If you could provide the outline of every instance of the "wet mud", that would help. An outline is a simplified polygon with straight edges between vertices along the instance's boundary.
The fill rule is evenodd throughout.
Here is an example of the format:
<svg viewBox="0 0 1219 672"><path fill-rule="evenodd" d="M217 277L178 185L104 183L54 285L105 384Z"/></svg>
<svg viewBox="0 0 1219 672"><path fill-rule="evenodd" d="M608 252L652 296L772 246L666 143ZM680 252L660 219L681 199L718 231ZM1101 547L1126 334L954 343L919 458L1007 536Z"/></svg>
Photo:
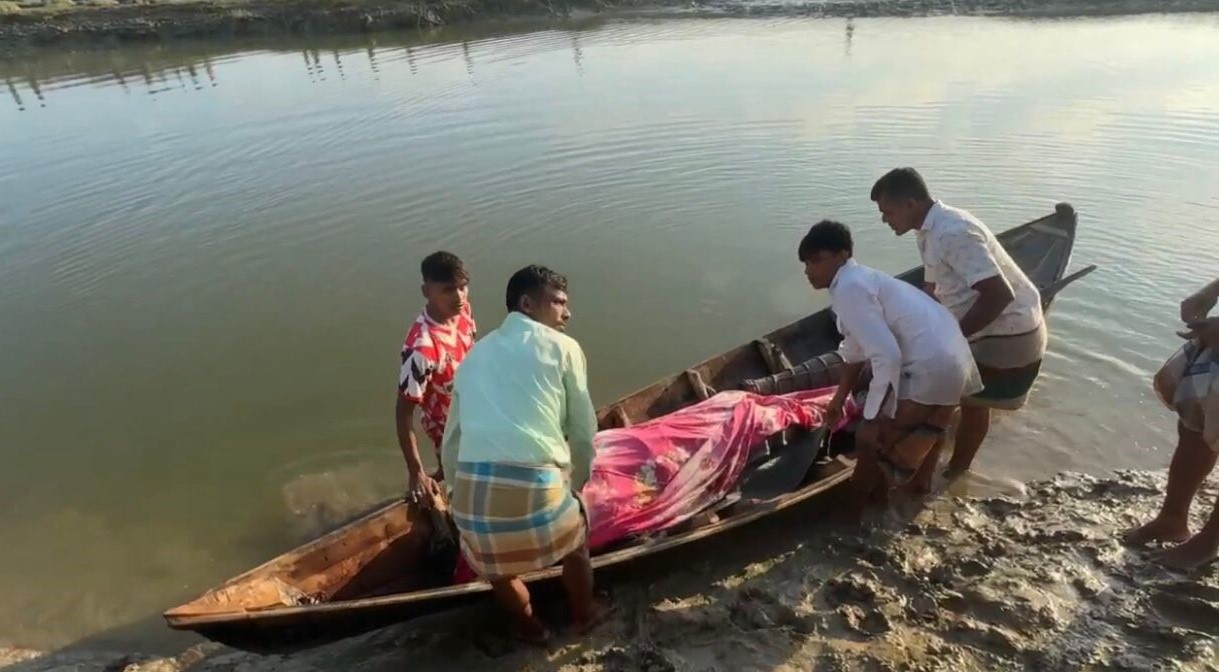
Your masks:
<svg viewBox="0 0 1219 672"><path fill-rule="evenodd" d="M290 654L261 656L204 643L172 658L96 653L50 654L10 651L6 672L80 671L173 672L186 669L213 672L291 672L324 669L367 671L432 669L608 671L815 670L1219 670L1219 570L1214 565L1190 572L1173 571L1158 563L1159 548L1129 548L1120 542L1122 531L1153 516L1161 500L1165 480L1161 473L1123 472L1105 480L1071 473L1028 485L1021 496L964 498L945 493L925 504L872 519L863 531L814 522L801 529L798 518L761 526L748 538L704 547L700 554L609 583L618 611L588 639L559 636L547 649L518 644L504 635L493 608L475 607ZM1219 492L1208 484L1195 505L1196 528ZM541 604L542 613L557 619L554 605Z"/></svg>

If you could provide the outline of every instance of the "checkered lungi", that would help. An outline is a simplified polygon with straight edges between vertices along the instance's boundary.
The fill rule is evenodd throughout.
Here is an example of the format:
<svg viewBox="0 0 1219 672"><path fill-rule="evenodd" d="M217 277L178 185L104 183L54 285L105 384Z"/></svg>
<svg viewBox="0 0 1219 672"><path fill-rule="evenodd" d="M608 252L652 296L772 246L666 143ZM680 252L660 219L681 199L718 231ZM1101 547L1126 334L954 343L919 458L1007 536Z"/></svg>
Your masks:
<svg viewBox="0 0 1219 672"><path fill-rule="evenodd" d="M1177 413L1182 426L1191 431L1201 433L1208 446L1219 452L1219 350L1208 348L1195 341L1191 341L1179 348L1165 363L1155 377L1154 386L1157 395L1164 404Z"/></svg>
<svg viewBox="0 0 1219 672"><path fill-rule="evenodd" d="M475 572L485 579L507 578L550 566L581 547L586 541L587 525L581 503L571 491L568 473L556 466L460 462L455 475L450 505L454 522L459 532L463 554Z"/></svg>

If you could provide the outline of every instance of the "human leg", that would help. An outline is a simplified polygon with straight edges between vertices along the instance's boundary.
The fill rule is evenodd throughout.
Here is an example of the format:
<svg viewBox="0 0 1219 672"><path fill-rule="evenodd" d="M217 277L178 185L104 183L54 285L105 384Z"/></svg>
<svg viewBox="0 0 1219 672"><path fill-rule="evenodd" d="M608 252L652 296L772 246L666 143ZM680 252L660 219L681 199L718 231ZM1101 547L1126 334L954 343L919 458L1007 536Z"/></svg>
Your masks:
<svg viewBox="0 0 1219 672"><path fill-rule="evenodd" d="M950 478L970 470L973 461L989 431L991 418L991 409L985 406L968 404L961 405L961 415L957 430L953 452L946 473Z"/></svg>
<svg viewBox="0 0 1219 672"><path fill-rule="evenodd" d="M1208 520L1199 531L1183 543L1164 552L1162 562L1172 567L1185 570L1194 569L1210 563L1219 558L1219 499L1217 499Z"/></svg>
<svg viewBox="0 0 1219 672"><path fill-rule="evenodd" d="M534 616L529 592L523 581L516 577L505 577L491 580L490 583L495 600L510 618L514 635L523 640L533 642L545 641L547 634L545 628Z"/></svg>
<svg viewBox="0 0 1219 672"><path fill-rule="evenodd" d="M1217 453L1208 446L1200 433L1190 430L1178 422L1178 443L1170 465L1165 499L1158 515L1148 523L1128 531L1123 538L1127 544L1140 545L1155 541L1173 542L1184 541L1190 537L1188 522L1189 508L1199 488L1216 464Z"/></svg>
<svg viewBox="0 0 1219 672"><path fill-rule="evenodd" d="M1176 449L1173 453L1173 459L1168 468L1168 488L1164 495L1164 503L1160 508L1158 515L1150 521L1125 533L1125 543L1139 545L1154 542L1181 542L1190 537L1190 507L1197 492L1215 466L1215 454L1202 438L1202 434L1190 430L1179 422L1176 426Z"/></svg>
<svg viewBox="0 0 1219 672"><path fill-rule="evenodd" d="M931 477L943 440L944 434L951 420L955 406L925 404L908 399L899 400L893 420L882 433L880 461L901 481L915 482L914 488L923 485L929 491Z"/></svg>
<svg viewBox="0 0 1219 672"><path fill-rule="evenodd" d="M874 421L864 421L859 427L855 435L856 455L856 462L851 479L851 489L847 505L842 512L848 522L859 522L867 505L877 497L877 490L887 490L886 478L877 461L880 444L880 426Z"/></svg>

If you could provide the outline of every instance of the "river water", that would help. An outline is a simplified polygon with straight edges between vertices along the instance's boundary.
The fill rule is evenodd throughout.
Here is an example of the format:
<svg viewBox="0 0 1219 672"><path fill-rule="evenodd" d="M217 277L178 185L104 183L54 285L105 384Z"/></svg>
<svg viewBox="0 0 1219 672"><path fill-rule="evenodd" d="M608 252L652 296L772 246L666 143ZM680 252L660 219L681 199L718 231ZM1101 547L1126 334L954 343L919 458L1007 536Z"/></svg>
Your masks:
<svg viewBox="0 0 1219 672"><path fill-rule="evenodd" d="M44 53L0 67L0 276L0 641L35 647L158 637L158 611L303 539L327 523L403 487L391 415L401 337L420 307L417 262L438 247L461 254L473 269L473 304L483 333L499 323L505 278L524 263L541 262L569 274L576 336L585 346L599 403L826 305L805 283L793 248L808 223L829 215L855 227L860 260L896 272L918 263L913 240L888 233L867 197L872 180L896 164L920 167L939 198L972 211L998 231L1050 212L1057 201L1071 201L1081 214L1075 265L1102 265L1055 302L1047 367L1030 405L997 425L977 467L1004 488L1067 468L1095 473L1167 464L1174 423L1149 395L1149 376L1175 345L1176 302L1218 272L1219 205L1219 16L1192 16L1046 21L991 19L630 19L405 35Z"/></svg>

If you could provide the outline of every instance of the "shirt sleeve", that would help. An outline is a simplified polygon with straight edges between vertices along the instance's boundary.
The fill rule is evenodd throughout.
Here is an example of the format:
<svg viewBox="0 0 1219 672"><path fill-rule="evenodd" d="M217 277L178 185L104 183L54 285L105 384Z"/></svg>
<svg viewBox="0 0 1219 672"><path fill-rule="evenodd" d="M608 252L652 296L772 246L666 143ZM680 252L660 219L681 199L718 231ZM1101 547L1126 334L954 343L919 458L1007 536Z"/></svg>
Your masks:
<svg viewBox="0 0 1219 672"><path fill-rule="evenodd" d="M853 285L842 288L835 297L835 309L846 332L846 341L853 341L853 347L864 356L856 361L865 359L871 363L872 377L863 414L865 419L875 419L889 393L896 395L900 378L902 355L896 339L884 319L880 303L876 295L864 287Z"/></svg>
<svg viewBox="0 0 1219 672"><path fill-rule="evenodd" d="M596 429L596 414L588 388L586 360L581 348L573 342L567 353L563 376L563 382L566 400L566 415L564 419L564 428L571 451L571 473L573 490L579 491L590 476L593 453L593 440Z"/></svg>
<svg viewBox="0 0 1219 672"><path fill-rule="evenodd" d="M1001 274L1001 270L989 247L986 237L980 232L972 230L946 232L938 241L939 255L943 262L965 281L971 287L981 281Z"/></svg>
<svg viewBox="0 0 1219 672"><path fill-rule="evenodd" d="M856 363L865 360L866 356L859 342L853 337L839 317L838 326L838 330L844 336L839 346L838 351L845 363Z"/></svg>
<svg viewBox="0 0 1219 672"><path fill-rule="evenodd" d="M451 494L456 478L461 435L460 424L459 402L460 396L458 390L454 389L450 405L441 447L441 466L443 470L445 486L451 500Z"/></svg>
<svg viewBox="0 0 1219 672"><path fill-rule="evenodd" d="M421 403L427 390L430 378L436 367L434 362L421 348L408 346L403 349L401 357L401 364L398 389L400 394L409 401L416 403Z"/></svg>

